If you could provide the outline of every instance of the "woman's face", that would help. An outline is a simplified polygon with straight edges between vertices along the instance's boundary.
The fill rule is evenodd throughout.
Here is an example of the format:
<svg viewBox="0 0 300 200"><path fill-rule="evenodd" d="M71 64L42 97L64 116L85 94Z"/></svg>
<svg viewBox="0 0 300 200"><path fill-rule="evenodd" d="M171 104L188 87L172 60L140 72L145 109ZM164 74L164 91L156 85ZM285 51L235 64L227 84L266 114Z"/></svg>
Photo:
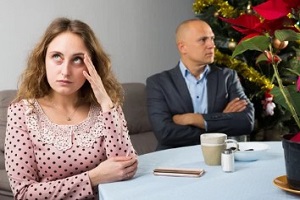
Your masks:
<svg viewBox="0 0 300 200"><path fill-rule="evenodd" d="M89 52L84 43L82 39L77 35L73 33L69 32L65 32L60 34L51 41L48 47L46 54L45 62L46 66L46 74L48 82L53 91L62 95L70 95L76 93L82 86L86 80L83 75L83 71L88 71L83 61L84 54Z"/></svg>

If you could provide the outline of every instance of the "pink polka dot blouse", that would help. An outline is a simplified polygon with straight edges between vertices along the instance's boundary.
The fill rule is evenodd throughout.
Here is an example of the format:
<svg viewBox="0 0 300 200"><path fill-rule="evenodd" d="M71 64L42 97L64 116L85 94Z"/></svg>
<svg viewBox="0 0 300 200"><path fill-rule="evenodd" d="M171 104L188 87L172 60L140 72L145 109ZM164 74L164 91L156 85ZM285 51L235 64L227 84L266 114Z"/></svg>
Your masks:
<svg viewBox="0 0 300 200"><path fill-rule="evenodd" d="M126 123L121 107L115 108L108 112L102 112L99 106L95 105L91 106L88 116L84 121L76 125L59 125L51 122L44 113L37 101L34 101L33 106L25 100L9 105L8 112L5 146L5 165L12 190L16 199L61 199L65 200L70 199L98 199L98 194L97 187L92 187L88 176L87 171L94 168L109 157L136 154L130 140Z"/></svg>

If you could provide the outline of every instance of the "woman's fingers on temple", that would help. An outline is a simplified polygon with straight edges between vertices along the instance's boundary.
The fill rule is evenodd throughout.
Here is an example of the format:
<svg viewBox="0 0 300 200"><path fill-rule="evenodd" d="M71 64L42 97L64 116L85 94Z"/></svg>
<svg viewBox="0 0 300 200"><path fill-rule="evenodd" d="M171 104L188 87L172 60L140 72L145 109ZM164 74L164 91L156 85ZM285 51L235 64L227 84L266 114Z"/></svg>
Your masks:
<svg viewBox="0 0 300 200"><path fill-rule="evenodd" d="M85 53L84 58L84 62L87 68L90 75L92 75L94 72L94 67L87 53L86 55Z"/></svg>
<svg viewBox="0 0 300 200"><path fill-rule="evenodd" d="M91 58L87 55L89 54L85 54L84 58L85 62L85 63L87 66L90 74L98 75L96 74L98 74L96 70L94 65L93 64Z"/></svg>

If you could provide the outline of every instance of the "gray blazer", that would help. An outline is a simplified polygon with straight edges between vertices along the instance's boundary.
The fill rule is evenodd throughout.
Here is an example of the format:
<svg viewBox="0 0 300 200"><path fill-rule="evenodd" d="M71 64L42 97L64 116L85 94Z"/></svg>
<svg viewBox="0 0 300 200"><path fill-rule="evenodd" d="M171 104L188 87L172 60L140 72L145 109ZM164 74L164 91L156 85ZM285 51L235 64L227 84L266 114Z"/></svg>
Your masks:
<svg viewBox="0 0 300 200"><path fill-rule="evenodd" d="M193 113L194 111L191 98L186 83L178 65L175 68L153 75L147 79L146 83L147 93L147 105L149 117L152 127L158 141L158 145L157 150L191 145L200 144L200 134L207 132L220 132L225 133L229 136L249 135L252 131L254 127L254 108L252 104L245 94L238 77L236 71L226 68L221 68L211 65L211 70L207 77L208 113L202 115L207 123L207 131L194 126L185 126L175 124L172 119L174 114ZM248 100L248 107L243 112L227 113L222 113L228 103L236 97Z"/></svg>

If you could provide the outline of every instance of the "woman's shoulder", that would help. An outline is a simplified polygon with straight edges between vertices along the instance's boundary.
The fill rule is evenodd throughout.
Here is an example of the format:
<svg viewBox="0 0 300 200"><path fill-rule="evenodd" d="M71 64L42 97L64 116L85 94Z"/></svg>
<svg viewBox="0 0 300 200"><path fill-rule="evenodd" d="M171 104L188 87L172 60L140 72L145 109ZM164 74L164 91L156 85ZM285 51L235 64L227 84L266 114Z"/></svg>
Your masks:
<svg viewBox="0 0 300 200"><path fill-rule="evenodd" d="M8 108L12 110L16 110L17 109L18 110L24 108L26 104L25 100L26 101L27 100L22 99L20 100L11 102Z"/></svg>
<svg viewBox="0 0 300 200"><path fill-rule="evenodd" d="M14 112L16 113L23 112L27 113L33 110L35 106L36 100L34 99L26 100L28 99L22 99L18 101L15 101L11 102L8 108L8 111Z"/></svg>

